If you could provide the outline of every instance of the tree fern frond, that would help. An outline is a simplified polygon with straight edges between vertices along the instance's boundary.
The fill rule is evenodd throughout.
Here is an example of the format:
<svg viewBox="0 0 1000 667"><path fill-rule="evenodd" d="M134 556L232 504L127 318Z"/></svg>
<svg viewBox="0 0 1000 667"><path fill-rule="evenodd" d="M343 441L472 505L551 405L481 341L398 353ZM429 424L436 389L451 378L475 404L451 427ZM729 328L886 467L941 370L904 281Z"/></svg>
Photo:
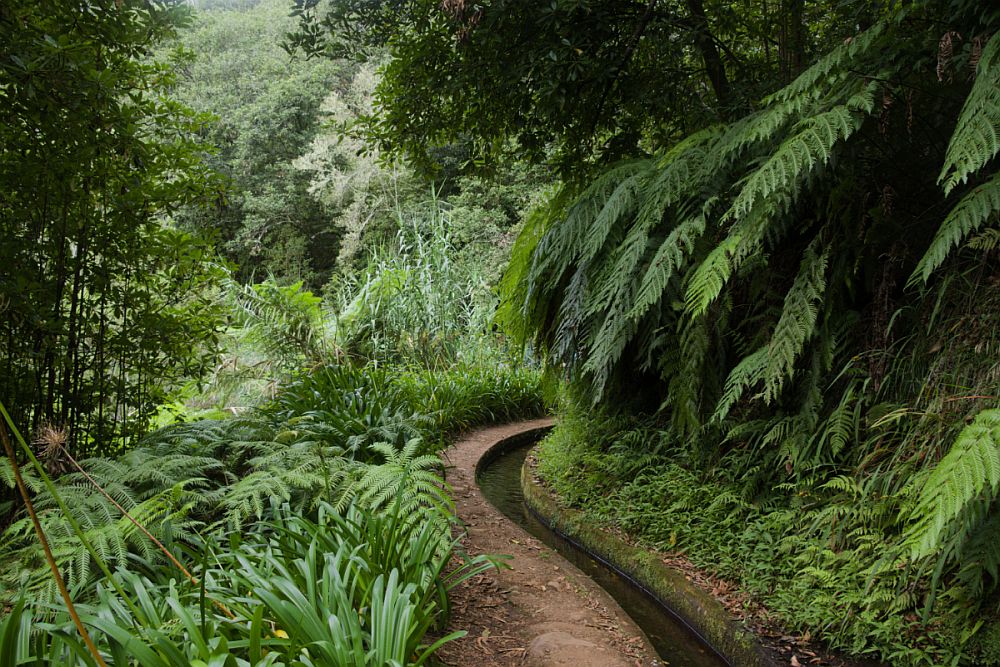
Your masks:
<svg viewBox="0 0 1000 667"><path fill-rule="evenodd" d="M717 244L696 268L689 280L685 297L686 312L691 316L696 317L704 314L721 292L733 272L733 264L730 260L731 256L741 243L742 237L738 234L731 234Z"/></svg>
<svg viewBox="0 0 1000 667"><path fill-rule="evenodd" d="M659 221L669 207L691 197L700 187L707 177L717 175L714 162L718 143L726 134L724 126L715 126L692 134L667 151L663 156L655 160L652 173L644 189L639 215L640 220L650 220Z"/></svg>
<svg viewBox="0 0 1000 667"><path fill-rule="evenodd" d="M591 266L589 262L581 262L564 291L557 315L558 322L553 339L551 352L554 358L570 361L577 352L579 347L577 341L588 339L590 332L590 322L585 319L585 305L589 287Z"/></svg>
<svg viewBox="0 0 1000 667"><path fill-rule="evenodd" d="M683 265L687 258L693 251L695 242L705 232L706 222L703 214L693 218L685 220L672 229L657 250L640 282L631 308L628 313L628 317L633 320L639 319L655 304L659 302L669 282Z"/></svg>
<svg viewBox="0 0 1000 667"><path fill-rule="evenodd" d="M587 316L605 312L613 301L622 299L629 293L634 273L646 251L648 242L648 225L635 224L628 231L625 238L606 261L601 264L598 274L594 277L584 306Z"/></svg>
<svg viewBox="0 0 1000 667"><path fill-rule="evenodd" d="M564 217L553 223L539 241L534 255L537 259L533 264L529 276L530 282L535 283L541 280L559 281L568 268L589 249L600 248L603 244L611 224L618 221L635 203L633 184L635 177L648 171L652 163L648 158L620 163L602 174L581 194L567 210ZM597 235L592 241L589 237L592 233ZM599 216L602 224L595 225ZM628 183L628 187L622 187L622 183Z"/></svg>
<svg viewBox="0 0 1000 667"><path fill-rule="evenodd" d="M880 21L868 29L839 45L802 72L795 80L785 87L764 99L765 104L792 100L797 97L817 88L837 85L837 77L844 77L846 72L850 72L849 64L860 60L869 54L877 53L880 39L887 34L890 22ZM893 21L897 23L905 17L909 10L904 8L897 11Z"/></svg>
<svg viewBox="0 0 1000 667"><path fill-rule="evenodd" d="M499 284L500 301L494 318L507 334L520 344L527 343L529 324L534 320L531 305L534 292L530 279L533 270L536 251L550 224L564 208L569 192L564 186L550 194L544 202L534 207L525 218L522 229L513 246L508 264Z"/></svg>
<svg viewBox="0 0 1000 667"><path fill-rule="evenodd" d="M970 176L982 168L1000 152L1000 32L993 35L981 53L975 82L966 100L951 138L939 178L946 194L950 193L955 187L967 181Z"/></svg>
<svg viewBox="0 0 1000 667"><path fill-rule="evenodd" d="M751 354L744 357L730 373L726 381L722 396L719 401L712 419L717 422L724 420L733 406L738 402L746 390L758 384L763 379L768 363L768 346L764 345Z"/></svg>
<svg viewBox="0 0 1000 667"><path fill-rule="evenodd" d="M728 125L725 132L719 139L713 159L718 167L739 156L745 148L770 141L795 118L808 116L812 106L816 103L821 94L821 90L812 90L807 94L772 103L762 109Z"/></svg>
<svg viewBox="0 0 1000 667"><path fill-rule="evenodd" d="M629 163L618 170L614 170L610 173L620 180L586 228L581 239L582 244L579 251L579 257L584 261L594 258L604 249L606 240L614 227L621 224L625 218L634 216L640 204L640 200L650 169L654 163L650 160L643 160ZM589 204L593 200L583 200L582 203Z"/></svg>
<svg viewBox="0 0 1000 667"><path fill-rule="evenodd" d="M768 362L762 378L764 382L763 398L768 404L776 398L787 378L791 376L795 362L805 343L814 332L820 303L826 286L826 270L829 249L818 255L814 247L819 244L819 236L806 250L794 283L786 296L782 313L768 346Z"/></svg>
<svg viewBox="0 0 1000 667"><path fill-rule="evenodd" d="M1000 210L1000 173L996 173L985 183L975 188L963 197L949 213L938 229L930 245L909 278L908 284L912 285L921 282L926 283L933 272L944 263L951 251L961 243L968 235L977 230L988 220L995 220Z"/></svg>
<svg viewBox="0 0 1000 667"><path fill-rule="evenodd" d="M748 214L758 199L766 199L774 192L787 192L791 186L796 186L817 167L827 163L836 144L847 139L860 128L863 117L856 104L844 104L801 121L767 161L745 180L726 217L738 219Z"/></svg>
<svg viewBox="0 0 1000 667"><path fill-rule="evenodd" d="M593 379L594 401L601 397L612 369L620 358L629 340L634 334L634 324L626 315L623 309L627 304L627 299L619 299L612 302L604 318L603 323L594 338L593 345L588 351L588 355L583 368Z"/></svg>
<svg viewBox="0 0 1000 667"><path fill-rule="evenodd" d="M994 497L1000 489L1000 409L988 409L979 413L971 424L964 427L948 452L931 472L921 488L916 505L910 516L911 524L905 535L912 557L917 559L934 553L940 546L947 527L973 502L985 491Z"/></svg>
<svg viewBox="0 0 1000 667"><path fill-rule="evenodd" d="M992 251L1000 247L1000 229L992 228L984 231L969 240L966 244L969 248L986 252Z"/></svg>
<svg viewBox="0 0 1000 667"><path fill-rule="evenodd" d="M676 432L686 435L693 434L702 425L701 392L704 382L703 366L712 341L709 332L708 317L698 317L691 319L681 319L678 325L682 327L680 334L680 348L678 357L670 355L676 366L669 375L670 381L665 405L672 407L671 424Z"/></svg>

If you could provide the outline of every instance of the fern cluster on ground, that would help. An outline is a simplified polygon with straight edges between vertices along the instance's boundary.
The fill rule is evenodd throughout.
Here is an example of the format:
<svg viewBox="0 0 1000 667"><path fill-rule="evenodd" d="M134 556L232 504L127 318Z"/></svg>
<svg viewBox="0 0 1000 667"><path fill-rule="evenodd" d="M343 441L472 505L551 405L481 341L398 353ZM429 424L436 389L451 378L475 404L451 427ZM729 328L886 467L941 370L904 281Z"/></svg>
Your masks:
<svg viewBox="0 0 1000 667"><path fill-rule="evenodd" d="M59 475L50 491L36 470L23 472L59 567L101 645L117 664L189 664L182 660L211 660L230 655L258 664L422 664L438 645L421 639L447 615L447 588L462 576L462 571L443 572L453 554L452 508L436 452L449 434L485 422L542 411L537 373L459 368L438 375L372 366L321 366L288 383L271 403L237 417L176 424L151 433L135 449L115 459L96 458L79 461L80 471ZM16 611L4 621L17 646L10 656L48 660L45 664L90 664L63 613L51 606L56 590L29 520L25 515L2 533L0 597ZM121 507L190 569L203 588L185 580ZM45 629L44 640L25 641L35 626ZM10 465L5 460L0 471L3 481L13 483ZM261 602L246 603L248 590ZM129 609L145 605L140 616ZM116 579L111 589L105 571Z"/></svg>

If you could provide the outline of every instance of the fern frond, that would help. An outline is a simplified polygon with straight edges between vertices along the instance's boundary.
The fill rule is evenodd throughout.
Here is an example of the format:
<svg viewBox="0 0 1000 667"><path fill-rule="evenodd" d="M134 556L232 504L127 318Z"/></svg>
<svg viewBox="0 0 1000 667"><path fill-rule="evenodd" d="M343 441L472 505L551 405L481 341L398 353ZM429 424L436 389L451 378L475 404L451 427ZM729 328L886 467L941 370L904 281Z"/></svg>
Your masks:
<svg viewBox="0 0 1000 667"><path fill-rule="evenodd" d="M733 264L731 257L741 243L742 237L738 234L731 234L717 244L697 267L689 280L685 297L686 312L693 317L703 315L719 295L732 274Z"/></svg>
<svg viewBox="0 0 1000 667"><path fill-rule="evenodd" d="M949 213L938 229L930 245L909 278L908 284L912 285L921 282L926 283L933 272L944 263L951 251L960 244L968 235L977 230L988 220L995 220L1000 212L1000 173L996 173L985 183L975 188L963 197Z"/></svg>
<svg viewBox="0 0 1000 667"><path fill-rule="evenodd" d="M833 87L851 71L850 65L873 53L877 54L880 39L886 34L891 23L882 21L854 37L837 46L815 63L806 69L789 85L764 99L765 104L792 100L817 88ZM897 23L905 17L909 10L904 8L898 11L893 21Z"/></svg>
<svg viewBox="0 0 1000 667"><path fill-rule="evenodd" d="M950 193L955 187L967 181L970 176L982 168L1000 152L1000 33L995 33L982 51L977 68L976 80L965 102L949 144L938 182L942 183L946 194Z"/></svg>
<svg viewBox="0 0 1000 667"><path fill-rule="evenodd" d="M813 91L808 95L804 95L770 105L730 124L718 142L716 159L722 164L739 156L745 148L769 141L788 125L791 119L806 115L807 108L815 103L820 91Z"/></svg>
<svg viewBox="0 0 1000 667"><path fill-rule="evenodd" d="M633 320L641 318L652 306L660 301L669 282L676 274L693 251L695 242L705 232L706 220L702 214L694 218L683 221L670 231L657 250L640 282L628 317Z"/></svg>
<svg viewBox="0 0 1000 667"><path fill-rule="evenodd" d="M605 172L586 189L567 210L564 217L551 225L539 242L534 253L535 259L528 278L533 285L542 280L559 281L571 265L588 252L595 254L603 245L612 224L634 210L636 202L634 185L638 176L647 172L653 162L649 158L625 162L615 166Z"/></svg>
<svg viewBox="0 0 1000 667"><path fill-rule="evenodd" d="M763 375L764 386L763 395L765 402L770 403L776 398L786 379L791 377L795 362L805 343L814 332L820 303L826 286L826 273L828 250L819 255L813 246L818 245L820 236L806 251L794 283L786 296L782 313L768 346L768 362Z"/></svg>
<svg viewBox="0 0 1000 667"><path fill-rule="evenodd" d="M621 300L630 290L632 277L646 251L648 242L648 225L635 224L628 231L624 240L614 251L608 261L603 262L598 273L594 278L584 307L588 316L605 312L613 300Z"/></svg>
<svg viewBox="0 0 1000 667"><path fill-rule="evenodd" d="M790 187L796 186L818 166L825 165L829 160L836 144L847 139L860 128L865 109L864 100L871 95L874 85L869 83L864 92L866 96L803 120L792 129L791 136L784 140L771 157L747 178L726 216L730 218L738 219L748 214L758 199L767 199L772 193L788 191ZM869 104L866 111L872 110Z"/></svg>
<svg viewBox="0 0 1000 667"><path fill-rule="evenodd" d="M941 546L942 538L950 523L961 515L984 491L994 497L1000 489L1000 409L988 409L979 413L972 423L963 428L949 451L932 471L921 488L917 503L910 516L911 524L905 536L913 558L919 558L932 554Z"/></svg>
<svg viewBox="0 0 1000 667"><path fill-rule="evenodd" d="M530 278L533 268L536 251L551 222L563 208L568 195L567 188L560 188L531 210L525 219L521 232L518 236L511 251L511 255L499 285L500 302L496 310L495 320L509 336L522 345L528 341L528 325L533 319L531 311L532 296L536 293L532 289Z"/></svg>
<svg viewBox="0 0 1000 667"><path fill-rule="evenodd" d="M992 251L1000 247L1000 229L992 228L984 231L969 240L966 244L969 248L986 252Z"/></svg>
<svg viewBox="0 0 1000 667"><path fill-rule="evenodd" d="M860 413L857 404L856 388L852 385L843 395L839 404L826 419L822 427L816 430L812 437L817 452L825 452L829 458L836 458L852 442L858 438Z"/></svg>
<svg viewBox="0 0 1000 667"><path fill-rule="evenodd" d="M585 261L595 258L605 247L605 243L614 227L621 224L623 219L633 216L638 207L650 169L654 163L648 159L628 163L610 172L613 178L620 179L612 191L604 201L597 214L587 226L581 240L582 244L579 250L579 258ZM589 191L580 203L584 207L597 202L590 198L601 193L599 189L596 193ZM575 205L571 215L578 212Z"/></svg>
<svg viewBox="0 0 1000 667"><path fill-rule="evenodd" d="M594 338L593 347L588 350L588 355L583 368L592 378L595 401L602 395L611 371L620 358L629 340L634 336L635 325L626 315L624 308L628 304L628 299L615 299L604 317L603 323Z"/></svg>
<svg viewBox="0 0 1000 667"><path fill-rule="evenodd" d="M671 423L676 432L686 435L692 434L701 427L703 417L700 403L702 387L705 383L703 368L712 340L709 334L709 326L707 317L698 317L690 320L685 318L680 320L679 353L676 357L672 355L667 356L675 366L669 374L670 380L666 400L663 407L672 406Z"/></svg>
<svg viewBox="0 0 1000 667"><path fill-rule="evenodd" d="M726 381L722 396L719 401L712 419L717 422L724 420L733 406L738 402L746 390L760 383L767 368L768 360L768 346L762 346L751 354L744 357L730 373Z"/></svg>

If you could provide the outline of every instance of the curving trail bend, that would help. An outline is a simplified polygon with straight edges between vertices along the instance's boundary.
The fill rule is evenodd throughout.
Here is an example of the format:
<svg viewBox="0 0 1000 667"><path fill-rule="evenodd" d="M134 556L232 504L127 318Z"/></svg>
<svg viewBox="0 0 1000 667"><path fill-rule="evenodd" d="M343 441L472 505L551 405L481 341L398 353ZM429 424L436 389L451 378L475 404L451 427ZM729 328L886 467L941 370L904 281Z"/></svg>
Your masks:
<svg viewBox="0 0 1000 667"><path fill-rule="evenodd" d="M475 471L478 461L499 440L551 423L548 418L482 429L464 436L444 453L448 482L452 487L458 516L469 528L463 546L469 554L487 553L512 555L511 569L488 572L452 590L451 627L469 629L466 637L446 645L437 655L447 665L477 667L524 665L530 667L624 667L660 664L645 635L603 589L554 551L507 519L484 498L476 484Z"/></svg>

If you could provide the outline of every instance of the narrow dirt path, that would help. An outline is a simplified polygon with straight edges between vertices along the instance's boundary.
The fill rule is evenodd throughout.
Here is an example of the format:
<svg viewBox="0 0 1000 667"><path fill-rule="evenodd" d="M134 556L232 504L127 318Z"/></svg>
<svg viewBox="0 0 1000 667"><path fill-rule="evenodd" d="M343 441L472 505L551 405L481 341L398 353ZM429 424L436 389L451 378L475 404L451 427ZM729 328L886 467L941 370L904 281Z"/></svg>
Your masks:
<svg viewBox="0 0 1000 667"><path fill-rule="evenodd" d="M448 482L452 485L459 518L469 527L463 546L469 554L509 554L511 569L487 572L452 591L451 627L468 629L469 635L444 647L437 656L447 665L477 667L523 665L531 667L570 665L577 667L623 667L660 664L646 637L606 592L566 560L502 515L482 495L475 481L475 464L495 442L520 432L548 424L550 420L542 419L489 428L469 434L444 452Z"/></svg>

